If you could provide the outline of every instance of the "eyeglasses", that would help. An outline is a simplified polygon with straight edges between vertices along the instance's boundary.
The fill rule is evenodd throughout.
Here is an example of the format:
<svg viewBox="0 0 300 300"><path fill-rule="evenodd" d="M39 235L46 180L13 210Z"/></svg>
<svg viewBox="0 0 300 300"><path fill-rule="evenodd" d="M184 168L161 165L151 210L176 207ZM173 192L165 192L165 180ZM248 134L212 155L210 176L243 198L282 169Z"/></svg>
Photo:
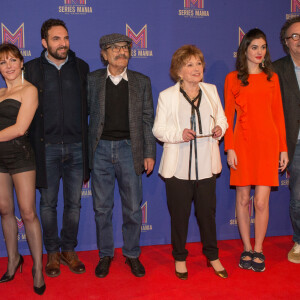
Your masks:
<svg viewBox="0 0 300 300"><path fill-rule="evenodd" d="M119 45L113 45L108 47L107 46L106 50L109 49L110 49L115 53L119 53L122 48L124 52L128 52L129 50L129 45L117 46Z"/></svg>
<svg viewBox="0 0 300 300"><path fill-rule="evenodd" d="M210 133L208 134L204 134L196 135L196 138L199 138L210 137L214 135L214 133ZM211 114L210 116L213 120L213 129L215 127L215 123L216 123L215 119Z"/></svg>
<svg viewBox="0 0 300 300"><path fill-rule="evenodd" d="M286 39L290 39L291 37L294 41L298 41L300 38L300 34L294 33L289 37L286 37Z"/></svg>

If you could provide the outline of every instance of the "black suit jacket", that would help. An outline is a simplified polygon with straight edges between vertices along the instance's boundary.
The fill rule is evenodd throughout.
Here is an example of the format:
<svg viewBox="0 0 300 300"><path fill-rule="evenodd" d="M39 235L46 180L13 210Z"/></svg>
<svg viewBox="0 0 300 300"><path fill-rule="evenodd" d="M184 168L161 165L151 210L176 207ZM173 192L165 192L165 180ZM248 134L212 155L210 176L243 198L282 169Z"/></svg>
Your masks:
<svg viewBox="0 0 300 300"><path fill-rule="evenodd" d="M131 144L135 171L139 176L144 170L144 158L153 158L155 161L156 153L156 142L152 132L152 129L154 121L154 115L152 93L150 78L138 72L132 71L127 69L129 97L129 123ZM90 114L88 136L89 162L90 169L93 169L94 157L94 153L102 134L105 120L105 93L106 87L107 69L100 69L88 74L88 109Z"/></svg>
<svg viewBox="0 0 300 300"><path fill-rule="evenodd" d="M273 65L276 73L278 74L280 83L283 105L285 118L288 152L290 163L292 162L298 138L300 123L300 94L299 87L294 68L294 65L290 55L288 55L274 62Z"/></svg>

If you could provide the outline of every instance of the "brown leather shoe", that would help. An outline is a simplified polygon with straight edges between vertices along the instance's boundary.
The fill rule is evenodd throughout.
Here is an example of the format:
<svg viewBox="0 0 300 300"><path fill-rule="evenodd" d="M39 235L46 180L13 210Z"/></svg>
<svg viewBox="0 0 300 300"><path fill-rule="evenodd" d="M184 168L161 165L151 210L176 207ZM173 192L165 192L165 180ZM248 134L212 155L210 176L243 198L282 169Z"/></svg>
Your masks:
<svg viewBox="0 0 300 300"><path fill-rule="evenodd" d="M60 275L60 255L62 255L58 252L54 253L49 253L47 257L47 263L45 268L45 272L47 276L52 277L56 277Z"/></svg>
<svg viewBox="0 0 300 300"><path fill-rule="evenodd" d="M60 260L61 258L61 263L69 267L70 271L74 272L72 273L80 274L84 273L86 271L85 268L84 264L80 261L75 251L70 251L68 252L62 252L61 255Z"/></svg>

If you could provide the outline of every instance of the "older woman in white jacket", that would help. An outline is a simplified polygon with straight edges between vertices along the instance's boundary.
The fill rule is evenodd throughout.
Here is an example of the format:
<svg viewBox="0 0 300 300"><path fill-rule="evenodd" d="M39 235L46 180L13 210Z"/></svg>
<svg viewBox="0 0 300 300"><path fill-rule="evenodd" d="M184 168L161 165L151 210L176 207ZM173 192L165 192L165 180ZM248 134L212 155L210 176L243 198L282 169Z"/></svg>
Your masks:
<svg viewBox="0 0 300 300"><path fill-rule="evenodd" d="M203 253L207 258L208 266L212 266L216 274L222 278L228 278L227 273L219 260L216 236L215 214L216 206L216 174L220 173L222 168L218 142L225 133L228 125L217 90L215 85L202 82L205 63L201 50L192 45L185 45L178 49L174 54L172 58L170 73L176 84L160 93L153 130L154 137L165 143L159 169L160 175L165 178L168 208L171 216L171 238L173 249L172 253L175 260L175 273L177 277L184 280L188 278L186 263L188 252L185 247L192 201L194 200L195 212L200 229L201 239L203 243Z"/></svg>

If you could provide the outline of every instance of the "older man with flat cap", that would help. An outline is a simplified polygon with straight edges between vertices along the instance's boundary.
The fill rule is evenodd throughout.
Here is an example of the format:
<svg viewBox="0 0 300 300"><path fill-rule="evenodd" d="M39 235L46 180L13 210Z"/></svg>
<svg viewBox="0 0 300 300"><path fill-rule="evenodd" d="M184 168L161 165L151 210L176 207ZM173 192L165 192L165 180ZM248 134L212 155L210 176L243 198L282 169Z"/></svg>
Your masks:
<svg viewBox="0 0 300 300"><path fill-rule="evenodd" d="M152 171L155 163L156 147L155 139L152 133L154 117L151 83L148 77L140 73L126 69L130 58L131 44L132 40L124 35L116 33L100 37L101 60L107 68L94 71L88 75L88 106L90 115L89 132L89 161L92 172L92 191L97 233L97 243L99 251L100 260L95 270L96 276L102 278L108 274L110 265L114 255L114 247L112 221L112 212L114 204L114 196L115 178L117 179L122 205L123 222L122 229L124 245L122 251L133 274L138 277L145 276L145 270L139 259L141 251L139 246L142 218L141 206L142 200L142 174L145 170L148 176Z"/></svg>

